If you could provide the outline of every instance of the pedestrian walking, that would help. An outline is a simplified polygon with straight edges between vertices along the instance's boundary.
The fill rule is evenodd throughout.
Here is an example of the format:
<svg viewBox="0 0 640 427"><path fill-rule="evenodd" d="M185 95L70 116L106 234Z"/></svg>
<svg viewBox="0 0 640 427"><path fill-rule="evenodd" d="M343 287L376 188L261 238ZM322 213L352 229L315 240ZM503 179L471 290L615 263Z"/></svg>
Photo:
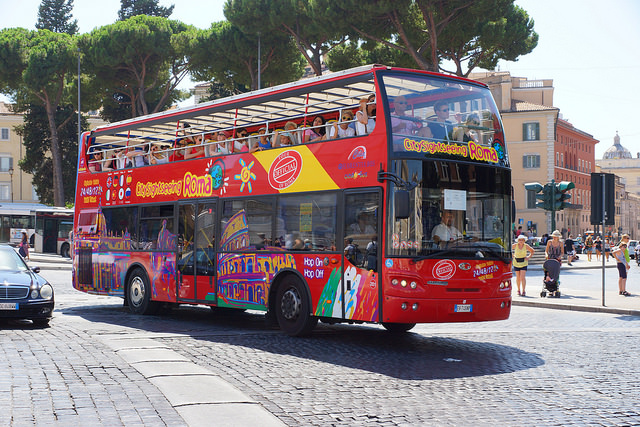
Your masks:
<svg viewBox="0 0 640 427"><path fill-rule="evenodd" d="M556 259L561 265L564 252L564 246L560 241L561 233L556 229L551 235L552 239L547 242L545 253L546 259Z"/></svg>
<svg viewBox="0 0 640 427"><path fill-rule="evenodd" d="M626 296L631 296L631 294L626 290L627 272L630 268L630 264L626 261L624 253L627 248L627 243L621 243L617 248L616 246L612 252L613 257L616 261L616 265L618 269L619 275L619 295Z"/></svg>
<svg viewBox="0 0 640 427"><path fill-rule="evenodd" d="M608 238L607 237L604 241L603 245L604 247L604 254L607 262L609 261L609 257L611 252L611 246L610 242Z"/></svg>
<svg viewBox="0 0 640 427"><path fill-rule="evenodd" d="M618 245L619 247L622 243L626 244L626 248L624 249L624 253L625 259L627 263L630 263L630 256L628 251L628 247L630 238L628 234L623 234L620 241Z"/></svg>
<svg viewBox="0 0 640 427"><path fill-rule="evenodd" d="M571 266L574 258L575 254L574 242L570 233L568 237L564 242L565 252L567 256L568 265Z"/></svg>
<svg viewBox="0 0 640 427"><path fill-rule="evenodd" d="M517 239L517 243L512 245L513 255L513 266L516 276L517 291L519 296L526 296L526 272L528 265L528 261L534 253L534 249L526 243L527 238L522 234L520 234Z"/></svg>
<svg viewBox="0 0 640 427"><path fill-rule="evenodd" d="M602 251L602 241L600 237L601 236L598 236L595 241L594 244L596 252L596 260L599 262Z"/></svg>
<svg viewBox="0 0 640 427"><path fill-rule="evenodd" d="M26 260L28 261L29 259L29 241L26 229L22 229L24 230L21 230L22 235L21 242L19 246L19 252L22 257Z"/></svg>
<svg viewBox="0 0 640 427"><path fill-rule="evenodd" d="M594 244L591 235L588 235L585 240L585 251L587 255L587 259L590 263L591 262L592 256L593 246Z"/></svg>

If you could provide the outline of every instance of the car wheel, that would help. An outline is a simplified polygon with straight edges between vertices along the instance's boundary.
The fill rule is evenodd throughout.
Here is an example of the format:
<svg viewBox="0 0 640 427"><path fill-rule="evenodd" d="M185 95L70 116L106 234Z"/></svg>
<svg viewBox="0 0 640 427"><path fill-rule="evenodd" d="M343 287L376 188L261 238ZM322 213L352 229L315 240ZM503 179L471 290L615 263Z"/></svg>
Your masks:
<svg viewBox="0 0 640 427"><path fill-rule="evenodd" d="M286 333L291 336L301 336L309 334L317 324L318 318L310 315L310 298L305 286L299 279L292 275L285 277L278 288L276 296L276 314L279 326Z"/></svg>
<svg viewBox="0 0 640 427"><path fill-rule="evenodd" d="M46 318L39 318L37 319L32 319L33 325L37 327L43 328L48 326L50 321L50 319Z"/></svg>
<svg viewBox="0 0 640 427"><path fill-rule="evenodd" d="M70 250L69 244L66 244L66 243L61 246L60 254L62 257L69 258L69 248Z"/></svg>
<svg viewBox="0 0 640 427"><path fill-rule="evenodd" d="M139 268L135 268L129 277L127 288L128 305L131 311L136 314L154 314L157 310L157 303L151 301L151 287L148 278L143 269Z"/></svg>

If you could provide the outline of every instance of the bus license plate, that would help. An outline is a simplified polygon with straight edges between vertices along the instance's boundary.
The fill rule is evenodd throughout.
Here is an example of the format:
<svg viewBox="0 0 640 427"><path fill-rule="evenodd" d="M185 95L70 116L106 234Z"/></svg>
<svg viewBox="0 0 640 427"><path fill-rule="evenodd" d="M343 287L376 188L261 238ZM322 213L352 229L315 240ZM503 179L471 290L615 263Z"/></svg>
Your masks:
<svg viewBox="0 0 640 427"><path fill-rule="evenodd" d="M472 304L456 304L454 308L454 312L465 313L473 312L472 311Z"/></svg>
<svg viewBox="0 0 640 427"><path fill-rule="evenodd" d="M18 303L0 303L0 310L18 310Z"/></svg>

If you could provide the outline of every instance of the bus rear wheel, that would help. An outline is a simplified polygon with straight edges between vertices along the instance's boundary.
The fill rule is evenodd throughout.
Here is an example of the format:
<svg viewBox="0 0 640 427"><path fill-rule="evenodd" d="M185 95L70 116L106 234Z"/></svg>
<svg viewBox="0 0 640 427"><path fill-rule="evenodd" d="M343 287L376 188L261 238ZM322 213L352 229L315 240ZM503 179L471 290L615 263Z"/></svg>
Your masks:
<svg viewBox="0 0 640 427"><path fill-rule="evenodd" d="M310 315L310 297L305 287L300 280L293 276L284 278L277 291L275 304L276 315L280 328L286 333L291 336L303 336L309 334L317 324L318 318Z"/></svg>
<svg viewBox="0 0 640 427"><path fill-rule="evenodd" d="M403 333L408 331L415 327L416 323L382 323L382 326L388 331L394 333Z"/></svg>
<svg viewBox="0 0 640 427"><path fill-rule="evenodd" d="M157 307L157 303L151 301L151 287L148 279L143 269L139 268L135 268L129 277L127 288L128 305L131 311L136 314L155 314Z"/></svg>

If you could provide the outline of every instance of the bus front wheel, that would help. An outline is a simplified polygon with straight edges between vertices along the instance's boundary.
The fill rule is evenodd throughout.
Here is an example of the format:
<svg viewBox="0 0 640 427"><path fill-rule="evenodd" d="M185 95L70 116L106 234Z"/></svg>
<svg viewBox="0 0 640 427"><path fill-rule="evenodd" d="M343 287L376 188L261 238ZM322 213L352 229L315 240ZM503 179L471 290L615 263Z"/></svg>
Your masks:
<svg viewBox="0 0 640 427"><path fill-rule="evenodd" d="M136 314L151 314L155 313L157 304L151 301L151 289L149 281L144 271L140 268L136 268L129 277L127 288L128 305L131 311Z"/></svg>
<svg viewBox="0 0 640 427"><path fill-rule="evenodd" d="M276 315L280 328L286 333L291 336L304 336L311 332L317 323L318 318L310 315L310 297L305 287L297 277L293 276L285 277L277 290L276 299Z"/></svg>
<svg viewBox="0 0 640 427"><path fill-rule="evenodd" d="M382 323L382 326L388 331L394 333L403 333L408 331L415 327L416 323Z"/></svg>

